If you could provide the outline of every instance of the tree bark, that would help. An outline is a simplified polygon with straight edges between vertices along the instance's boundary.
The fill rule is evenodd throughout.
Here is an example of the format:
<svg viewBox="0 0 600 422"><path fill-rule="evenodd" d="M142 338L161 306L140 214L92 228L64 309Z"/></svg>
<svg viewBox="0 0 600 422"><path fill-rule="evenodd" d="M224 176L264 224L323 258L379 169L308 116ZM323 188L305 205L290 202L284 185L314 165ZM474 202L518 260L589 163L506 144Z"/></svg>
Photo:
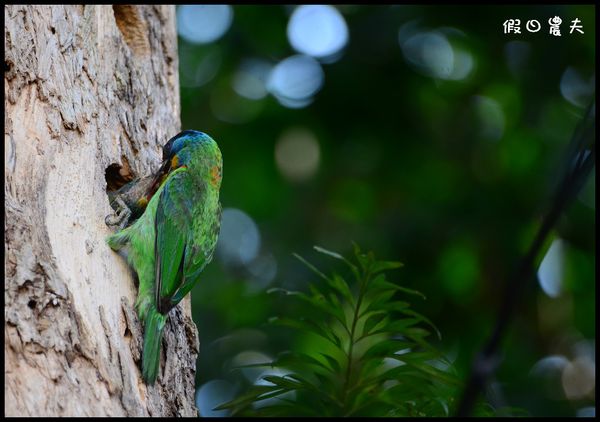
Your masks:
<svg viewBox="0 0 600 422"><path fill-rule="evenodd" d="M163 340L161 370L156 385L147 387L141 379L140 362L143 331L132 307L138 290L125 260L107 247L105 238L110 232L103 219L112 212L107 198L107 168L118 169L125 179L148 174L159 166L162 145L180 129L177 48L174 6L53 6L5 5L5 411L5 415L169 415L197 416L194 400L195 363L198 351L198 335L191 318L189 298L171 312Z"/></svg>

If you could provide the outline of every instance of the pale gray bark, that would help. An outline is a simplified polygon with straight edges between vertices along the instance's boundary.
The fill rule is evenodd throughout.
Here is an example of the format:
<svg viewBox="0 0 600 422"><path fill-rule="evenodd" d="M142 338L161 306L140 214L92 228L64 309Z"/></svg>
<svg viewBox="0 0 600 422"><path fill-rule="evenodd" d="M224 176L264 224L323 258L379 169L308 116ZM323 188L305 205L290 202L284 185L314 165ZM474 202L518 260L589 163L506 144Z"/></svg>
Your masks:
<svg viewBox="0 0 600 422"><path fill-rule="evenodd" d="M53 6L5 5L5 344L5 415L178 415L195 416L194 391L195 362L198 351L198 335L190 316L189 299L172 311L164 337L161 370L156 386L147 387L140 378L141 327L129 304L134 303L137 290L125 260L108 248L104 239L110 232L103 219L112 212L106 193L105 169L111 164L121 164L124 173L139 177L158 167L162 145L180 129L175 6Z"/></svg>

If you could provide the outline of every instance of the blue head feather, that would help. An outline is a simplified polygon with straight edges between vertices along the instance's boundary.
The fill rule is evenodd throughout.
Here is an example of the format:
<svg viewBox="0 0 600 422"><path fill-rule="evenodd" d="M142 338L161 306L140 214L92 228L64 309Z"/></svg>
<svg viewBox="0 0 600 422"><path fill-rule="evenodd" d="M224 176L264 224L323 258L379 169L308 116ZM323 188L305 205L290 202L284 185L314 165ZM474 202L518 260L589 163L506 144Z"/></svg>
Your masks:
<svg viewBox="0 0 600 422"><path fill-rule="evenodd" d="M208 135L202 132L194 130L186 130L179 133L170 139L163 147L163 161L174 157L178 153L187 145L191 142L211 142L212 140Z"/></svg>

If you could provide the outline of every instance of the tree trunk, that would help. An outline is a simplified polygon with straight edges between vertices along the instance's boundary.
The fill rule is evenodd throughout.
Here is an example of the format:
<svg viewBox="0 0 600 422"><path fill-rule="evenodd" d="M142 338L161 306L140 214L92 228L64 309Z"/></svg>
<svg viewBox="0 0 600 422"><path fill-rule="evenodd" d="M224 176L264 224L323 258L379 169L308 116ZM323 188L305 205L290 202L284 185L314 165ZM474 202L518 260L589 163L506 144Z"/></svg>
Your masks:
<svg viewBox="0 0 600 422"><path fill-rule="evenodd" d="M140 364L142 337L140 324L132 308L137 292L133 276L124 259L109 249L104 240L110 232L103 219L112 212L106 192L108 176L127 179L148 174L159 166L162 145L180 129L175 6L55 6L5 5L5 415L175 415L196 416L194 393L195 363L198 351L198 336L191 318L189 298L171 312L163 340L161 368L156 385L147 387L141 379Z"/></svg>

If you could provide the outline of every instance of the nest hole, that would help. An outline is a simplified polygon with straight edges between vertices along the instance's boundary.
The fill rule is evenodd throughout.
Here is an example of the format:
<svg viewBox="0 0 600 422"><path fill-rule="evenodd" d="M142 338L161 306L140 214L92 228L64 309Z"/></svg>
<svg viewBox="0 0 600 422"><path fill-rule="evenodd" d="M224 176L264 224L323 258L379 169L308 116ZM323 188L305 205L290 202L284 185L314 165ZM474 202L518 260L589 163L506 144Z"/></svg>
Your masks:
<svg viewBox="0 0 600 422"><path fill-rule="evenodd" d="M119 189L126 184L133 180L135 177L126 159L123 156L123 164L113 163L108 166L105 171L105 178L107 186L106 188L107 192L115 191Z"/></svg>

